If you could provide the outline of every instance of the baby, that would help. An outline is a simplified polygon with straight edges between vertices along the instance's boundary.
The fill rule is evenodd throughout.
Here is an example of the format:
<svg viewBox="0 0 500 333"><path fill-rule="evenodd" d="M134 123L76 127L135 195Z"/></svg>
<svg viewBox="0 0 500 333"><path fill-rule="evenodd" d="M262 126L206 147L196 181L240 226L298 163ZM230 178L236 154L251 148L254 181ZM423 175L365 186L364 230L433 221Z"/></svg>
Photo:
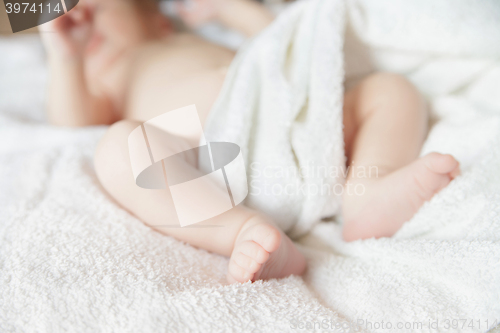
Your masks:
<svg viewBox="0 0 500 333"><path fill-rule="evenodd" d="M234 56L233 52L188 33L174 33L171 23L159 12L156 2L145 0L83 0L72 12L40 27L49 58L51 75L48 117L53 124L65 126L112 125L100 142L95 157L96 172L103 186L116 201L147 224L155 228L177 219L169 190L146 190L137 186L132 175L128 149L128 135L141 123L170 110L195 104L203 125L219 93L226 71ZM376 237L390 237L428 200L459 174L459 164L452 156L433 153L417 159L427 130L427 116L425 102L414 87L400 75L377 73L366 78L344 95L344 141L348 165L355 161L357 166L377 167L379 173L370 178L356 178L351 167L346 180L354 185L361 184L365 188L364 195L343 195L343 236L346 241ZM302 275L306 266L305 259L292 242L269 218L240 204L232 210L196 225L222 226L209 228L163 228L159 231L200 248L230 257L227 280L233 282L285 277L291 274ZM256 34L272 22L273 16L256 2L245 0L192 0L188 9L177 2L180 15L187 24L194 26L209 20L216 20L249 36ZM196 146L202 133L192 136L172 136L170 142L162 142L166 147Z"/></svg>

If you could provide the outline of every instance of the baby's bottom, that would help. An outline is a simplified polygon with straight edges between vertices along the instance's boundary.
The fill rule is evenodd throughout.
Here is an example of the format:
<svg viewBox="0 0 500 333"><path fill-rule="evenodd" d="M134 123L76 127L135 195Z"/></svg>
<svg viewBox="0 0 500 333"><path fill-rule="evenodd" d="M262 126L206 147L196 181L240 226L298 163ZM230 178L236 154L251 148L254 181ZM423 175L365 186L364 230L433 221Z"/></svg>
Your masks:
<svg viewBox="0 0 500 333"><path fill-rule="evenodd" d="M427 117L423 101L412 85L399 76L387 74L374 74L345 95L344 120L346 153L350 163L354 163L356 167L350 169L347 181L356 185L361 184L365 190L362 195L349 195L349 191L345 191L343 206L344 224L344 239L349 240L373 237L391 236L416 212L423 202L449 183L450 179L458 173L458 164L450 155L431 154L416 161L426 133ZM289 238L266 217L241 205L218 216L190 227L162 227L178 220L169 190L149 190L136 186L131 169L128 150L128 134L141 123L125 120L113 125L102 139L96 152L95 163L97 174L103 186L118 202L148 225L161 232L200 248L229 257L228 278L230 282L283 277L292 274L301 274L305 269L305 260ZM357 169L364 166L378 168L378 174L365 178L358 178ZM171 147L184 144L181 138L173 138L171 142L162 143Z"/></svg>

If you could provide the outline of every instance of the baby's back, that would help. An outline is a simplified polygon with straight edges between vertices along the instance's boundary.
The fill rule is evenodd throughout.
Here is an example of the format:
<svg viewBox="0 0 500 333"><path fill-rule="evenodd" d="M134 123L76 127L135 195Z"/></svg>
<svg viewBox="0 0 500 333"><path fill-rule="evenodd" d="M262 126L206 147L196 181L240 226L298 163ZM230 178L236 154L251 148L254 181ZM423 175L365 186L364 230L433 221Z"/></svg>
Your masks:
<svg viewBox="0 0 500 333"><path fill-rule="evenodd" d="M187 34L177 34L165 40L146 45L134 55L127 88L123 113L123 118L145 121L163 113L188 105L195 104L200 115L200 120L204 122L222 86L225 77L225 73L234 56L233 52L217 45L207 42L196 36Z"/></svg>

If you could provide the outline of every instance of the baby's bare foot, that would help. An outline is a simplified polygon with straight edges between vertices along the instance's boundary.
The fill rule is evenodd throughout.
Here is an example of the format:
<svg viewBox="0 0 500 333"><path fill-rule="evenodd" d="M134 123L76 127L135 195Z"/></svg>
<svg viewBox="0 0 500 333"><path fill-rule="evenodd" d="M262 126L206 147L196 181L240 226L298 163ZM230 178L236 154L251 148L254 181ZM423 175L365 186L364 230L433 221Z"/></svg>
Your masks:
<svg viewBox="0 0 500 333"><path fill-rule="evenodd" d="M425 201L429 200L437 193L445 187L460 173L459 164L451 155L445 155L437 153L431 153L406 166L378 179L365 179L362 183L365 187L365 193L361 195L344 195L343 209L344 223L343 236L346 241L375 237L390 237L407 221L415 214Z"/></svg>
<svg viewBox="0 0 500 333"><path fill-rule="evenodd" d="M258 222L253 224L243 231L236 241L229 263L227 279L229 283L240 282L253 281L261 279L281 278L293 274L300 275L304 272L306 265L304 257L297 249L291 240L274 226L265 222Z"/></svg>

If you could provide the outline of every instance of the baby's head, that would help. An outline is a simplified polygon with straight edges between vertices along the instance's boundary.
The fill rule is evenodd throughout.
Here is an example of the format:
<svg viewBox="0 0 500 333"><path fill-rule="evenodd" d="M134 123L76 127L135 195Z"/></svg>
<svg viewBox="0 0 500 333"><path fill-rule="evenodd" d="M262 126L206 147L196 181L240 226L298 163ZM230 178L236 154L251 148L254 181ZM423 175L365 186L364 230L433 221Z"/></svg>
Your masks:
<svg viewBox="0 0 500 333"><path fill-rule="evenodd" d="M143 42L158 39L167 34L171 31L171 27L167 18L162 15L155 0L86 0L85 4L92 14L93 20L92 34L87 49L87 59L91 67L96 70L114 60L120 55L133 49Z"/></svg>
<svg viewBox="0 0 500 333"><path fill-rule="evenodd" d="M94 17L94 27L99 34L117 43L125 44L138 43L148 39L159 38L168 22L164 16L160 13L157 3L153 0L87 0L93 11Z"/></svg>

